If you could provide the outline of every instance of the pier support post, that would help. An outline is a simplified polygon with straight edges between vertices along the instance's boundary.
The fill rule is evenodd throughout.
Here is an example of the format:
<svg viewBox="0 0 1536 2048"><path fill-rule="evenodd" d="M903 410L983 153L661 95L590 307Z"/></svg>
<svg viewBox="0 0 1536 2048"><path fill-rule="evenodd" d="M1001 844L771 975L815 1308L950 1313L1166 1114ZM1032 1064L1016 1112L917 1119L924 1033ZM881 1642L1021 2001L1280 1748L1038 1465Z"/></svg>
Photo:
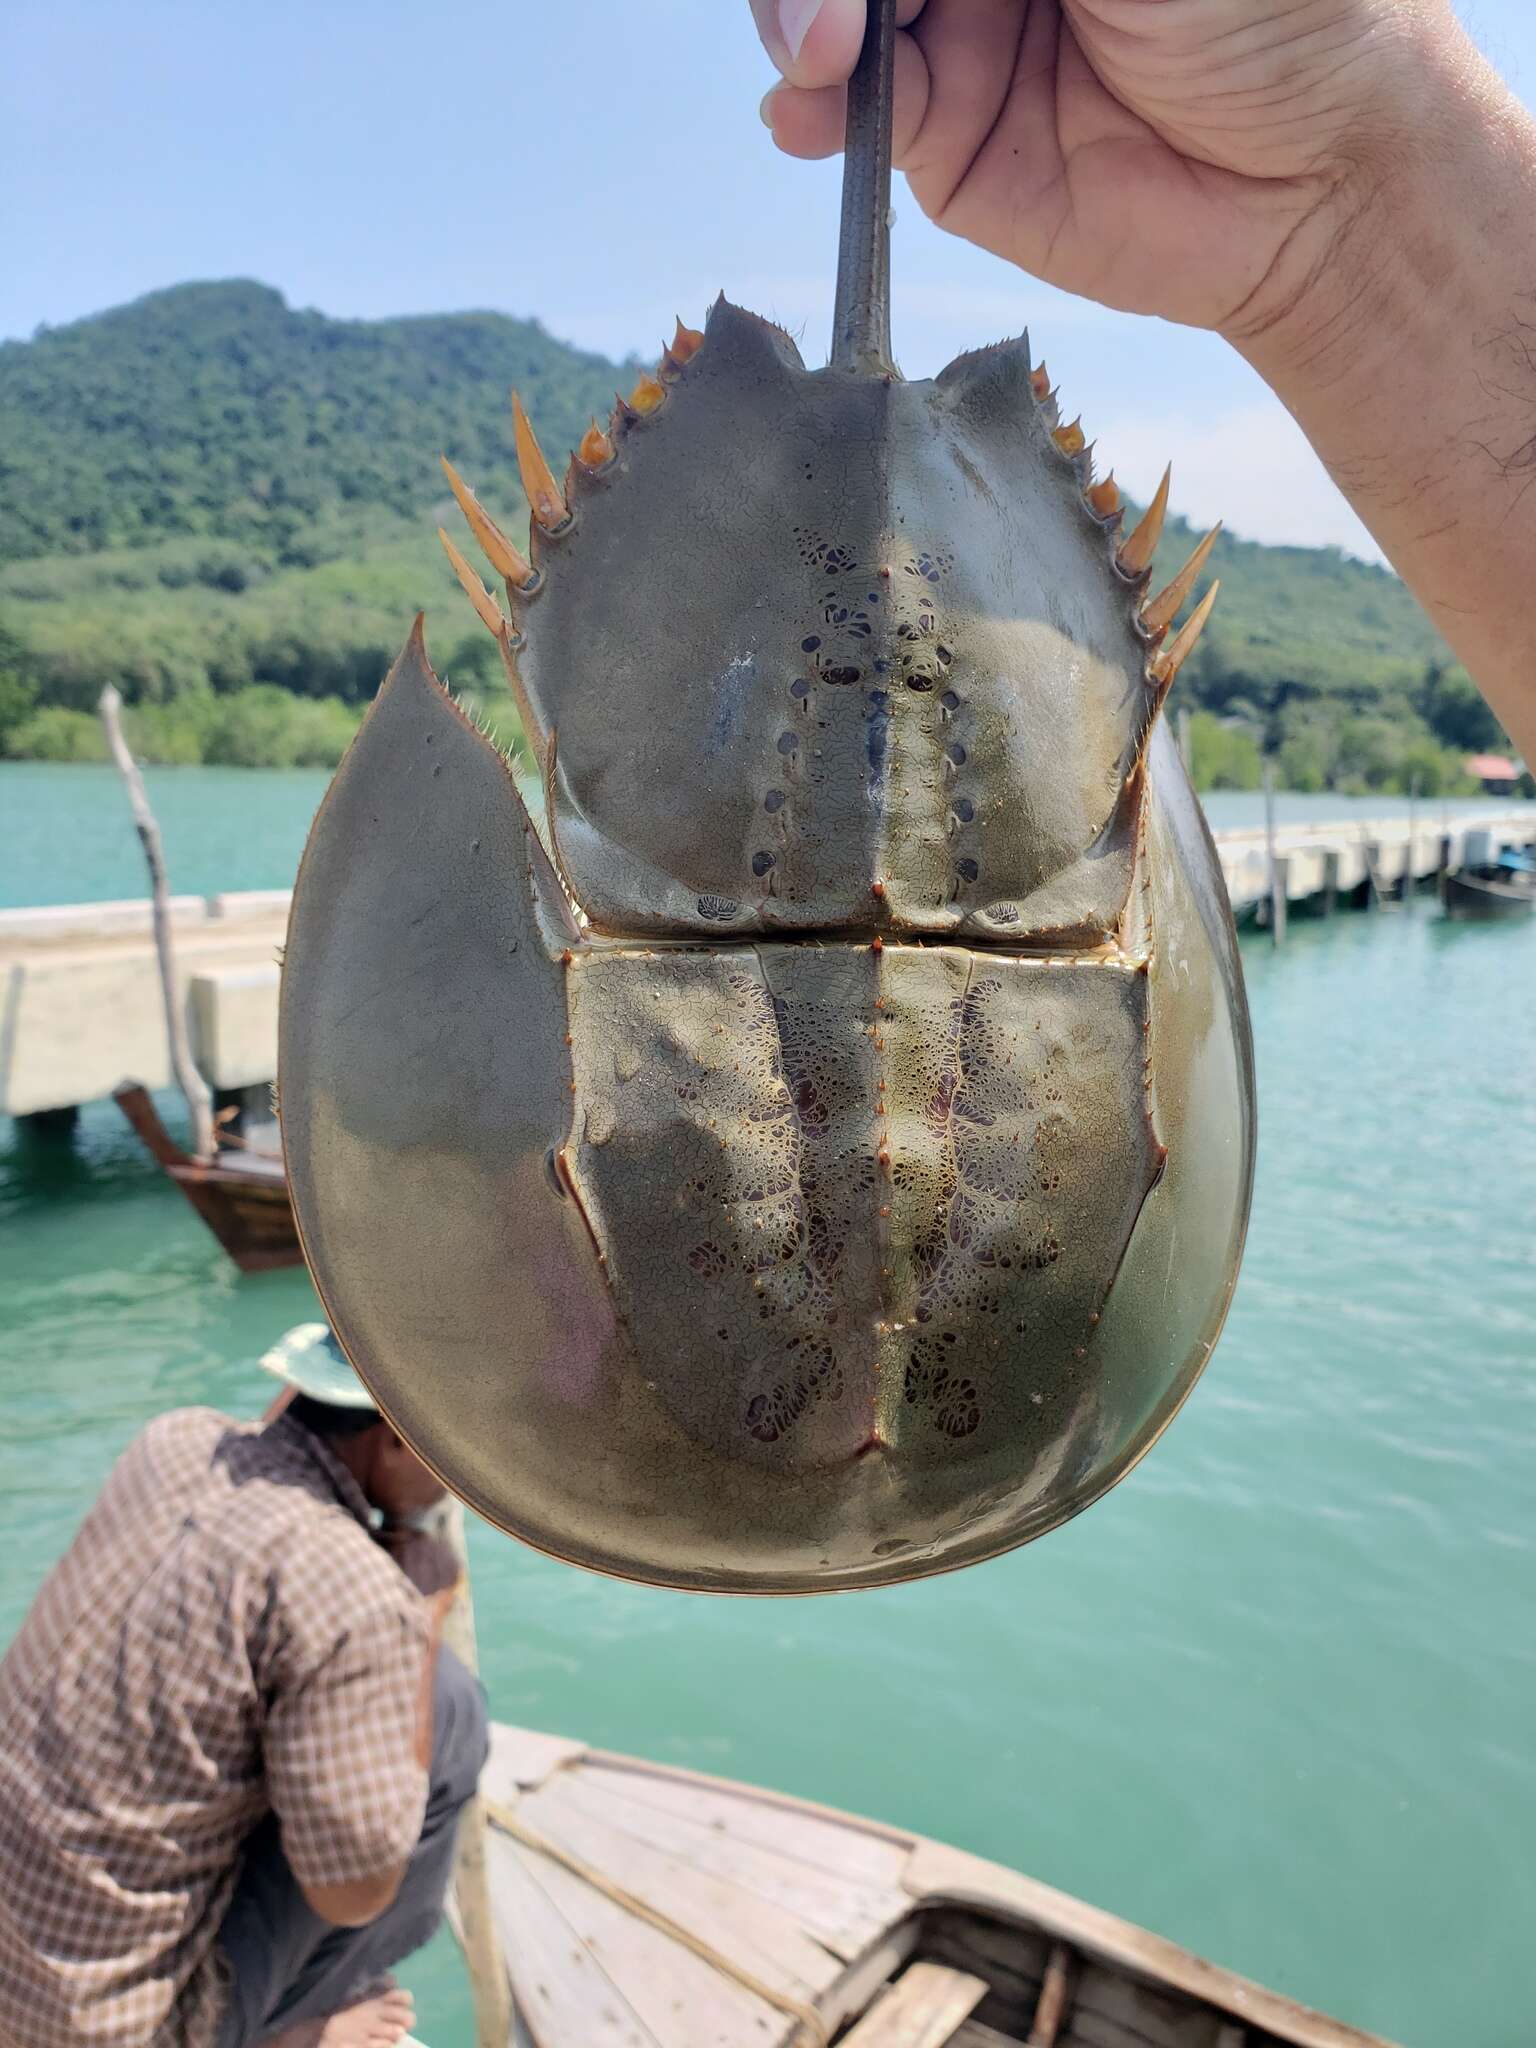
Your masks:
<svg viewBox="0 0 1536 2048"><path fill-rule="evenodd" d="M1288 856L1276 856L1271 863L1270 915L1271 936L1274 944L1279 945L1285 941L1287 931L1290 872L1290 860Z"/></svg>
<svg viewBox="0 0 1536 2048"><path fill-rule="evenodd" d="M1323 855L1323 884L1320 896L1321 914L1328 918L1333 915L1337 907L1339 880L1340 856L1337 849L1330 849Z"/></svg>
<svg viewBox="0 0 1536 2048"><path fill-rule="evenodd" d="M18 1134L24 1144L42 1146L58 1146L72 1143L79 1119L78 1104L24 1113L16 1118Z"/></svg>
<svg viewBox="0 0 1536 2048"><path fill-rule="evenodd" d="M1383 900L1381 865L1381 842L1368 840L1364 844L1364 857L1366 870L1365 893L1365 907L1369 910L1380 910Z"/></svg>
<svg viewBox="0 0 1536 2048"><path fill-rule="evenodd" d="M1272 943L1278 946L1285 938L1287 903L1288 863L1283 863L1277 855L1273 771L1271 762L1267 757L1263 763L1263 782L1268 883L1270 915L1269 920Z"/></svg>

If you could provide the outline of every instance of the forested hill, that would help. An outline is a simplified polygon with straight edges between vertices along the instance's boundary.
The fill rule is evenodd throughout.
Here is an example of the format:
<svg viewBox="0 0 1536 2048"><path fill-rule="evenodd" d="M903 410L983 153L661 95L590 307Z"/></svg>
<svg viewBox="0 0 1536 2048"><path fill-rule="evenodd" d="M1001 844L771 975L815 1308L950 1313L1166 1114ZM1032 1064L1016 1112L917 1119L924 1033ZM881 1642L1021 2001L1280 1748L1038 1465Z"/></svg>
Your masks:
<svg viewBox="0 0 1536 2048"><path fill-rule="evenodd" d="M269 286L236 282L184 285L0 350L0 560L153 545L179 535L210 536L282 549L316 519L354 505L413 518L443 496L438 450L452 450L468 471L507 486L517 503L506 418L509 387L518 386L554 449L574 444L594 409L607 416L621 369L555 341L536 323L489 312L354 322L293 309Z"/></svg>
<svg viewBox="0 0 1536 2048"><path fill-rule="evenodd" d="M61 759L97 753L94 700L109 679L129 696L134 743L150 758L258 763L335 760L419 605L431 609L434 656L510 739L516 731L486 637L471 621L437 548L433 527L451 508L436 457L446 450L515 533L526 517L513 457L506 397L516 384L557 467L594 413L602 419L635 370L566 346L535 322L488 312L353 322L295 309L259 282L189 283L0 350L0 752ZM1179 686L1184 701L1203 708L1196 739L1207 779L1254 779L1259 742L1280 750L1283 773L1303 785L1393 786L1413 772L1429 787L1446 787L1457 770L1449 752L1495 743L1497 729L1405 590L1389 573L1324 550L1279 549L1223 539L1212 567L1224 584L1217 620ZM1159 567L1174 568L1194 537L1171 523Z"/></svg>

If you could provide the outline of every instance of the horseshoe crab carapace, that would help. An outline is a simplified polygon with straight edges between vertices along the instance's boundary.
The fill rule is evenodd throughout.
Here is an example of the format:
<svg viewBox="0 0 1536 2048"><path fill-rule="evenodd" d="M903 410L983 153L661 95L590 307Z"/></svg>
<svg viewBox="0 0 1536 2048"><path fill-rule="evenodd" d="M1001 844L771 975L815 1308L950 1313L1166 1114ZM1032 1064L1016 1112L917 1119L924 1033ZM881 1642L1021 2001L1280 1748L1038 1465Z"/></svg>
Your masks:
<svg viewBox="0 0 1536 2048"><path fill-rule="evenodd" d="M1167 484L1133 532L1022 340L964 355L932 381L904 382L890 360L886 307L891 7L874 17L852 94L834 357L812 372L780 329L721 300L702 333L685 329L556 481L518 404L514 431L533 523L525 556L449 470L469 526L506 588L506 609L448 542L458 575L499 645L546 788L544 838L526 817L507 764L436 681L417 622L316 819L295 895L282 992L281 1099L287 1158L308 1258L339 1338L389 1416L455 1490L501 1527L579 1564L668 1585L737 1592L804 1592L898 1581L989 1556L1047 1531L1106 1491L1159 1435L1211 1353L1236 1277L1251 1186L1254 1116L1249 1034L1230 913L1209 835L1158 711L1212 599L1168 637L1209 550L1145 602Z"/></svg>

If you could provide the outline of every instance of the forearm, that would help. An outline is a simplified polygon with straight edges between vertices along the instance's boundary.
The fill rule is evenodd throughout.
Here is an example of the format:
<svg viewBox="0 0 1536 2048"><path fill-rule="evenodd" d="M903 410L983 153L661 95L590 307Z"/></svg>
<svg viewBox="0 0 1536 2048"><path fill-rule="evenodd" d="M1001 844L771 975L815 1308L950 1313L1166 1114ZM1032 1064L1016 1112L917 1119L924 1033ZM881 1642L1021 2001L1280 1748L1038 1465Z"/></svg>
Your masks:
<svg viewBox="0 0 1536 2048"><path fill-rule="evenodd" d="M1313 248L1299 236L1288 277L1278 266L1268 304L1255 305L1229 336L1292 412L1353 506L1467 668L1528 759L1536 759L1536 125L1466 44L1442 42L1430 55L1424 104L1406 113L1395 164L1358 200L1342 192L1336 218L1312 223Z"/></svg>
<svg viewBox="0 0 1536 2048"><path fill-rule="evenodd" d="M436 1670L447 1624L459 1591L459 1581L456 1577L453 1584L426 1597L430 1620L430 1637L421 1677L417 1701L415 1751L416 1760L424 1769L430 1766L434 1746L435 1693Z"/></svg>
<svg viewBox="0 0 1536 2048"><path fill-rule="evenodd" d="M423 1769L430 1768L434 1736L434 1706L436 1669L442 1641L443 1608L434 1606L432 1630L424 1664L417 1701L415 1739L415 1760Z"/></svg>

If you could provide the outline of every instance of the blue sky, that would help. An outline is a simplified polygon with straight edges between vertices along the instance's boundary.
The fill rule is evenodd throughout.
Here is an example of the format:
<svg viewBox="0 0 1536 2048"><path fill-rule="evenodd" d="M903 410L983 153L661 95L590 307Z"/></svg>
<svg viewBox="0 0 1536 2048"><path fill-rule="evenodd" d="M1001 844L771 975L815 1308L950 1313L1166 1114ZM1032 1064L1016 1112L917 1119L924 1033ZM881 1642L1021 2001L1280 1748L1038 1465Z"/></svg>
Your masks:
<svg viewBox="0 0 1536 2048"><path fill-rule="evenodd" d="M826 347L837 216L837 166L792 164L775 154L755 110L772 77L741 0L661 0L647 10L615 0L451 0L265 0L5 0L0 26L0 336L25 336L186 278L253 276L279 287L292 302L351 317L484 306L540 317L555 334L616 355L656 349L676 312L696 320L718 288L803 333L812 360ZM1374 549L1278 404L1215 338L1077 303L934 231L898 190L894 302L897 354L909 375L931 374L957 351L1025 326L1124 483L1144 495L1171 454L1177 509L1256 538ZM1478 41L1528 103L1536 104L1536 14L1527 0L1470 0L1461 10Z"/></svg>

